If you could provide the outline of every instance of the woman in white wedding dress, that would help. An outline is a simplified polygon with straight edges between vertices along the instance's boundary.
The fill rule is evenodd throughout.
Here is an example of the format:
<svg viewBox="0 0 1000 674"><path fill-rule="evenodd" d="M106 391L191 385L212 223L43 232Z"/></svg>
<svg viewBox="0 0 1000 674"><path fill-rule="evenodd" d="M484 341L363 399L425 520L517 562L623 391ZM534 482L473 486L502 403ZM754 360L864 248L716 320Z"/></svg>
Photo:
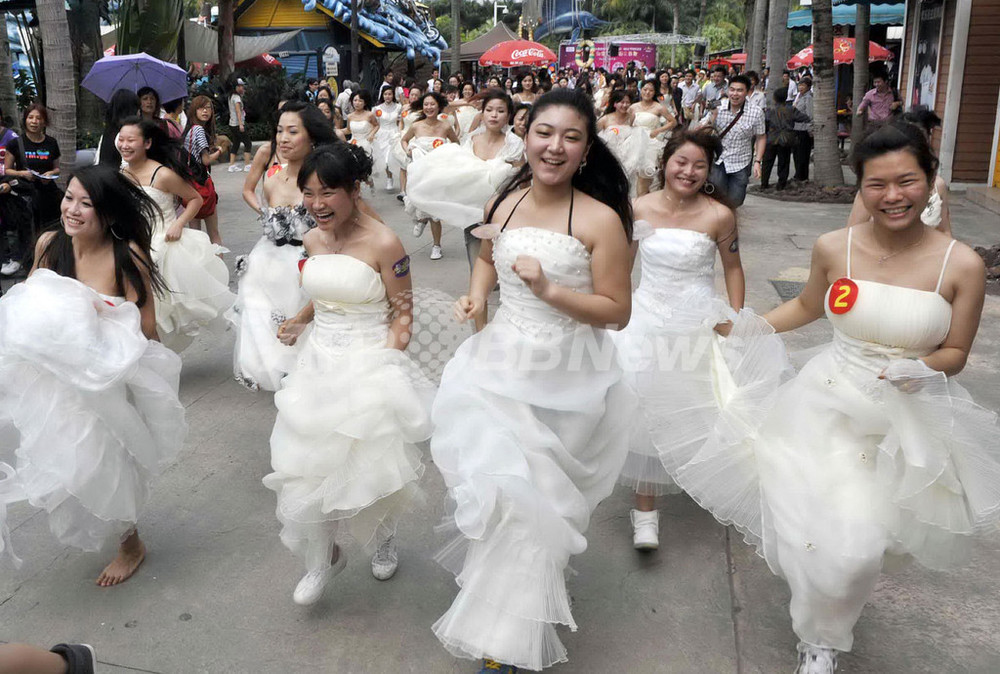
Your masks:
<svg viewBox="0 0 1000 674"><path fill-rule="evenodd" d="M125 163L123 173L140 186L158 207L152 230L152 250L153 260L164 280L166 291L156 297L157 332L162 343L178 353L186 348L204 328L221 321L223 314L234 304L235 296L229 289L229 272L219 255L224 249L211 242L207 234L187 226L201 208L202 198L186 179L187 169L180 159L180 145L166 135L155 122L134 117L124 121L115 144ZM178 214L177 203L185 203L183 211Z"/></svg>
<svg viewBox="0 0 1000 674"><path fill-rule="evenodd" d="M319 148L307 158L297 179L307 209L318 225L303 238L307 257L301 264L302 287L312 301L303 311L283 323L278 336L289 345L297 341L309 323L312 327L293 370L274 397L278 412L271 438L272 473L263 478L265 486L277 492L282 542L305 562L306 573L294 590L294 602L305 606L319 600L327 583L346 566L346 553L335 543L340 525L373 554L370 571L379 581L391 578L399 564L395 536L399 516L409 508L423 470L418 443L430 438L430 404L434 388L404 352L410 337L413 316L409 260L397 236L388 227L359 211L360 185L373 169L370 157L360 149L343 143Z"/></svg>
<svg viewBox="0 0 1000 674"><path fill-rule="evenodd" d="M314 146L337 141L332 127L319 110L306 103L295 101L286 103L279 118L271 156L280 156L285 164L266 164L272 167L263 174L263 194L266 205L259 211L263 234L246 257L236 264L240 275L237 300L228 317L237 330L234 352L234 374L236 379L252 390L277 391L281 379L294 365L297 348L282 343L277 336L278 326L299 312L308 301L299 284L297 265L303 254L302 238L315 224L302 205L302 195L297 186L297 176L302 163Z"/></svg>
<svg viewBox="0 0 1000 674"><path fill-rule="evenodd" d="M636 192L639 169L645 159L648 135L645 131L634 126L635 117L630 108L632 103L628 93L619 88L610 93L607 106L597 125L599 136L613 153L622 167L629 180L632 193Z"/></svg>
<svg viewBox="0 0 1000 674"><path fill-rule="evenodd" d="M921 222L938 166L924 135L911 125L896 123L872 133L855 150L854 161L862 198L872 220L822 235L814 245L810 275L802 294L763 316L779 332L796 329L826 315L833 329L833 341L778 390L773 406L755 433L731 451L696 457L688 465L701 487L684 487L722 521L734 523L790 587L792 626L800 641L798 674L828 674L837 668L837 653L853 648L853 628L875 587L884 564L908 557L937 570L961 561L976 533L995 527L1000 511L1000 434L994 413L977 406L952 378L964 369L979 325L985 294L984 264L973 250Z"/></svg>
<svg viewBox="0 0 1000 674"><path fill-rule="evenodd" d="M437 260L442 258L441 242L442 228L441 222L422 211L413 204L408 195L414 180L427 179L419 175L425 167L434 168L433 163L429 164L424 160L433 152L449 143L458 143L452 119L444 111L448 104L443 95L429 91L423 97L421 103L421 115L402 136L401 145L411 160L407 168L407 194L404 198L404 204L407 212L417 220L413 230L413 235L419 238L429 222L431 226L432 239L431 260Z"/></svg>
<svg viewBox="0 0 1000 674"><path fill-rule="evenodd" d="M629 325L614 337L627 380L637 391L645 423L634 424L629 437L630 450L619 481L636 492L636 508L629 513L633 527L633 546L640 551L659 548L656 497L681 491L664 466L674 471L689 458L728 425L750 417L761 397L774 390L786 368L784 346L768 325L744 308L745 280L741 262L735 212L717 199L708 179L710 168L723 149L717 135L710 130L674 133L664 152L664 188L638 199L634 205L636 221L633 249L640 257L642 278L633 295L633 311ZM713 330L717 324L737 321L740 339L722 340ZM720 295L715 286L715 258L722 261L726 293Z"/></svg>
<svg viewBox="0 0 1000 674"><path fill-rule="evenodd" d="M397 200L404 201L407 187L407 169L411 159L402 145L401 139L408 132L414 121L418 119L422 112L421 103L423 91L419 85L415 84L410 87L407 100L399 116L398 123L399 137L391 152L390 168L399 170L399 176L400 192L397 196Z"/></svg>
<svg viewBox="0 0 1000 674"><path fill-rule="evenodd" d="M642 84L639 100L631 105L630 110L633 116L633 123L637 132L644 132L648 137L645 141L645 149L638 171L636 190L639 197L649 192L655 179L662 169L662 154L666 142L664 135L676 126L677 122L675 118L659 100L660 89L658 80L647 80Z"/></svg>
<svg viewBox="0 0 1000 674"><path fill-rule="evenodd" d="M401 133L399 129L399 123L402 107L395 99L395 89L387 86L382 93L382 101L375 107L374 112L378 125L372 148L375 175L381 178L383 174L386 178L385 190L391 191L393 187L393 175L391 169L391 161L393 149L399 144Z"/></svg>
<svg viewBox="0 0 1000 674"><path fill-rule="evenodd" d="M483 206L511 176L523 161L524 141L509 130L512 105L510 98L500 90L491 90L483 96L483 126L459 144L446 144L416 162L408 187L407 202L413 209L445 225L465 230L482 220Z"/></svg>
<svg viewBox="0 0 1000 674"><path fill-rule="evenodd" d="M145 558L146 549L135 528L155 476L172 463L186 438L185 412L177 396L181 360L157 341L154 293L166 290L151 257L151 237L157 206L139 188L109 165L82 168L70 181L61 204L61 227L39 237L31 276L0 298L0 549L13 556L5 506L22 500L46 511L51 532L63 544L94 552L115 543L119 553L97 578L98 586L111 586L129 579Z"/></svg>
<svg viewBox="0 0 1000 674"><path fill-rule="evenodd" d="M630 314L629 245L632 221L627 182L614 157L597 137L592 105L581 93L561 88L538 98L532 109L526 144L527 163L486 207L487 234L471 278L469 294L456 303L456 318L472 321L485 307L485 298L500 279L501 304L492 323L463 343L445 369L433 410L432 455L456 507L448 521L456 536L437 559L455 574L460 590L449 610L433 625L436 636L457 657L484 659L484 673L511 666L539 670L567 659L556 632L558 623L575 629L564 576L570 556L584 552L590 513L611 491L627 450L621 439L630 424L634 405L614 356L608 331L627 323ZM581 356L575 352L586 343L585 353L605 353L609 358Z"/></svg>
<svg viewBox="0 0 1000 674"><path fill-rule="evenodd" d="M372 109L372 96L367 90L361 90L351 95L353 110L347 117L347 121L350 138L349 142L362 148L369 156L373 156L373 146L379 127L378 119ZM369 177L366 181L370 188L374 189L373 179Z"/></svg>

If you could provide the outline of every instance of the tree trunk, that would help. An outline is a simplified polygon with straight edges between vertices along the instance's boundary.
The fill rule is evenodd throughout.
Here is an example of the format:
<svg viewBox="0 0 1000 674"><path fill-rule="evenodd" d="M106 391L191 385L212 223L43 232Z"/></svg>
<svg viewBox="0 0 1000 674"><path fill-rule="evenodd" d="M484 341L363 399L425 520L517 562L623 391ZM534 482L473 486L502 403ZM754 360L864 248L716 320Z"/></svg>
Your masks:
<svg viewBox="0 0 1000 674"><path fill-rule="evenodd" d="M813 45L814 57L813 69L815 77L814 86L814 115L813 122L815 169L815 178L817 183L825 187L844 185L843 172L840 161L837 138L835 87L835 73L833 45L832 0L814 0L812 9L815 40Z"/></svg>
<svg viewBox="0 0 1000 674"><path fill-rule="evenodd" d="M231 75L235 67L234 40L234 0L219 0L218 24L219 34L218 43L219 75L223 80Z"/></svg>
<svg viewBox="0 0 1000 674"><path fill-rule="evenodd" d="M707 6L707 0L701 0L698 18L697 29L696 35L701 36L703 32L705 18Z"/></svg>
<svg viewBox="0 0 1000 674"><path fill-rule="evenodd" d="M80 0L68 14L70 35L73 45L73 58L78 82L82 82L89 72L95 61L103 56L103 48L100 35L100 3L96 0ZM77 125L82 131L97 132L103 128L103 116L100 98L80 86L77 90Z"/></svg>
<svg viewBox="0 0 1000 674"><path fill-rule="evenodd" d="M789 0L769 0L768 17L768 35L766 43L767 60L766 64L770 71L770 78L767 99L770 103L773 91L781 86L781 73L786 67L789 45L787 22L789 7ZM828 5L831 0L827 0Z"/></svg>
<svg viewBox="0 0 1000 674"><path fill-rule="evenodd" d="M16 129L18 125L18 114L16 93L12 76L12 65L9 41L3 38L0 42L0 74L5 75L0 78L0 110L4 116L10 118L10 126Z"/></svg>
<svg viewBox="0 0 1000 674"><path fill-rule="evenodd" d="M450 74L456 74L460 73L461 69L460 46L461 48L461 0L451 0L452 36Z"/></svg>
<svg viewBox="0 0 1000 674"><path fill-rule="evenodd" d="M750 41L750 48L747 55L747 70L754 70L760 72L762 61L763 63L763 49L765 43L768 7L768 0L757 0L754 4L753 20ZM763 86L763 77L761 74L761 86Z"/></svg>
<svg viewBox="0 0 1000 674"><path fill-rule="evenodd" d="M76 93L69 28L64 0L37 0L36 5L43 50L46 87L46 105L51 114L47 132L58 142L62 156L66 158L62 163L66 168L75 165L76 135Z"/></svg>
<svg viewBox="0 0 1000 674"><path fill-rule="evenodd" d="M360 71L360 54L358 26L358 13L360 6L359 0L352 0L351 7L351 19L350 23L351 37L351 77L360 87L362 78Z"/></svg>
<svg viewBox="0 0 1000 674"><path fill-rule="evenodd" d="M674 0L672 4L673 18L672 33L676 36L679 30L680 22L680 0ZM671 46L671 67L676 67L676 44Z"/></svg>
<svg viewBox="0 0 1000 674"><path fill-rule="evenodd" d="M864 117L858 117L853 114L868 89L869 71L869 63L870 5L868 2L858 2L855 32L855 40L856 54L854 62L854 75L852 93L852 101L854 108L852 109L851 148L857 147L864 135Z"/></svg>

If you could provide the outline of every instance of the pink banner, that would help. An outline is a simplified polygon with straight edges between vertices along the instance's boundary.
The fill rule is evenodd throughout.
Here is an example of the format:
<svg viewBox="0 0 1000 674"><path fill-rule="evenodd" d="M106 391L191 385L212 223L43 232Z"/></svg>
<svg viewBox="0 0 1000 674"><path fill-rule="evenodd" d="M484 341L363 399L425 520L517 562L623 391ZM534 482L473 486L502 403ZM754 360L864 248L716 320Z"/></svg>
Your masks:
<svg viewBox="0 0 1000 674"><path fill-rule="evenodd" d="M619 67L627 69L630 62L644 65L651 71L656 69L656 45L647 43L616 43L611 45L601 42L593 42L585 40L575 44L565 43L560 45L559 54L559 68L571 68L578 72L582 67L603 68L612 73ZM617 54L613 56L608 55L609 47L617 48Z"/></svg>

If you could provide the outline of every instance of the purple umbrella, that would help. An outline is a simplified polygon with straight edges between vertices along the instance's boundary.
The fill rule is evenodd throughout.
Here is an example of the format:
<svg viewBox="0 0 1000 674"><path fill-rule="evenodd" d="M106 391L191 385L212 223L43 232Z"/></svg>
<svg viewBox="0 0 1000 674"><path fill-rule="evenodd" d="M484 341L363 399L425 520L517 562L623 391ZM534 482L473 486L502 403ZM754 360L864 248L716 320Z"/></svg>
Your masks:
<svg viewBox="0 0 1000 674"><path fill-rule="evenodd" d="M150 87L157 91L161 101L171 101L187 96L187 73L177 65L149 56L145 53L138 54L107 56L95 62L81 85L105 101L109 101L116 90L125 89L136 92L143 87Z"/></svg>

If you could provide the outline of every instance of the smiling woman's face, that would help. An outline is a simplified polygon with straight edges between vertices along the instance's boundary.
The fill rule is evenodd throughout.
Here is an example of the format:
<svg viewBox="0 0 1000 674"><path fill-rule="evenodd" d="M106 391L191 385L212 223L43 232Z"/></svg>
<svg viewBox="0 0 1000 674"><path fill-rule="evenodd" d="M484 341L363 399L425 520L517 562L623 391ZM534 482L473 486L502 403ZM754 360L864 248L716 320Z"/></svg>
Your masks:
<svg viewBox="0 0 1000 674"><path fill-rule="evenodd" d="M589 150L589 139L587 133L587 121L574 107L565 105L552 105L545 108L537 114L527 132L525 143L527 160L531 168L533 179L548 185L556 185L571 180Z"/></svg>

